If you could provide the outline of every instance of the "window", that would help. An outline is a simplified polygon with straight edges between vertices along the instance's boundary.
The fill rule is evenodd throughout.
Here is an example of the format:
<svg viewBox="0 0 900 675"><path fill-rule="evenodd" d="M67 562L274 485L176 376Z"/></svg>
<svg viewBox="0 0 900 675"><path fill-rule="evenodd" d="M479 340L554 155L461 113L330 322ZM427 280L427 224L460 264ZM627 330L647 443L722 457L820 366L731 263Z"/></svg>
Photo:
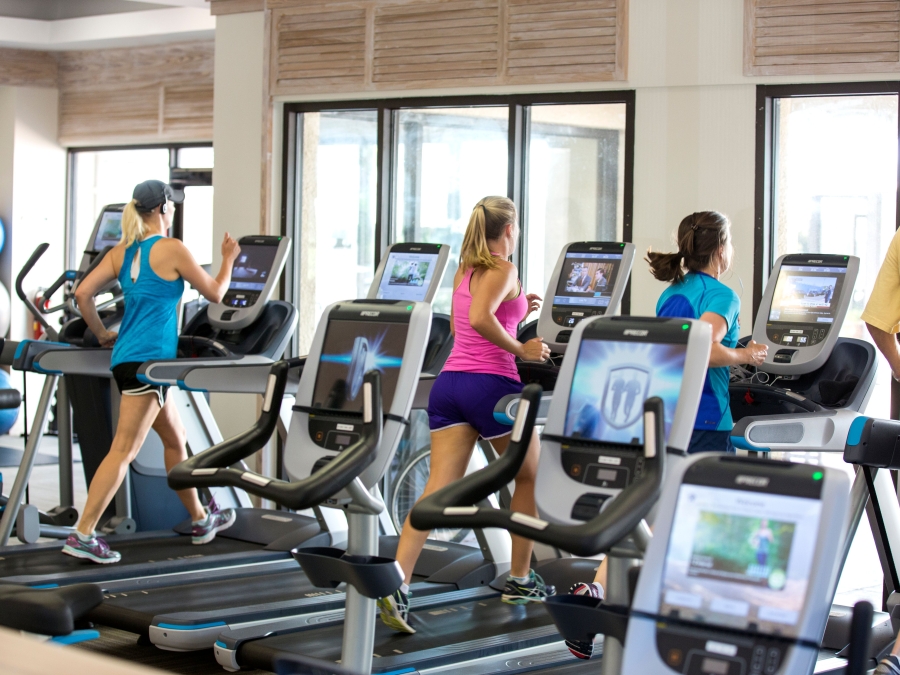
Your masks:
<svg viewBox="0 0 900 675"><path fill-rule="evenodd" d="M522 237L515 261L528 292L544 293L548 277L563 245L574 240L631 240L634 92L599 92L540 96L487 96L291 104L285 108L284 233L294 238L294 260L287 276L287 295L301 310L295 353L305 353L322 310L332 301L365 296L381 254L393 243L417 241L450 245L451 261L434 304L435 311L449 314L453 277L462 240L473 206L486 195L506 195L519 207Z"/></svg>
<svg viewBox="0 0 900 675"><path fill-rule="evenodd" d="M871 341L860 317L897 226L898 152L898 88L897 83L849 84L838 85L762 86L758 88L757 236L754 305L758 307L764 285L775 259L783 254L816 252L859 256L860 269L841 336ZM864 517L855 536L838 588L838 601L846 605L865 598L880 607L882 574L869 525ZM865 414L877 417L891 417L891 369L880 354L875 386ZM853 477L853 469L836 453L787 453L787 459L839 467Z"/></svg>
<svg viewBox="0 0 900 675"><path fill-rule="evenodd" d="M214 160L212 146L176 146L97 149L74 149L70 151L69 186L69 209L67 243L68 266L73 269L78 265L100 211L105 205L130 201L134 186L145 180L161 180L185 191L185 203L177 207L173 220L173 235L183 239L201 265L211 264L213 255L212 226L212 172Z"/></svg>

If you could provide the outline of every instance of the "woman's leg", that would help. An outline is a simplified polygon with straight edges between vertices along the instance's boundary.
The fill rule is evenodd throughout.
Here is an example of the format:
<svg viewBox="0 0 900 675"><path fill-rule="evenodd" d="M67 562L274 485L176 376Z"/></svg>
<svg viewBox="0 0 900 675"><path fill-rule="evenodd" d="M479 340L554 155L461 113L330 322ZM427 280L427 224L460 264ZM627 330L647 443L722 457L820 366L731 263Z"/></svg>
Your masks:
<svg viewBox="0 0 900 675"><path fill-rule="evenodd" d="M155 392L153 394L121 397L118 422L115 435L108 453L99 466L89 487L87 501L76 529L85 536L91 535L96 528L100 518L113 498L124 478L129 464L134 460L143 444L150 429L160 410L159 402Z"/></svg>
<svg viewBox="0 0 900 675"><path fill-rule="evenodd" d="M186 442L186 431L171 397L169 397L157 416L152 426L162 441L164 449L164 461L167 472L171 470L174 466L187 459ZM185 489L176 492L189 513L192 521L196 522L202 520L206 517L206 511L201 503L196 489Z"/></svg>
<svg viewBox="0 0 900 675"><path fill-rule="evenodd" d="M540 449L540 441L537 434L533 434L529 444L527 456L515 479L515 487L510 506L511 510L531 516L538 516L534 492ZM516 577L528 577L531 566L531 560L533 549L533 541L517 535L512 535L511 567L510 574ZM495 451L499 454L503 454L508 446L510 438L509 434L490 441Z"/></svg>
<svg viewBox="0 0 900 675"><path fill-rule="evenodd" d="M430 475L421 498L430 494L463 477L479 434L475 429L467 425L458 425L431 433ZM405 575L405 583L409 584L417 561L428 535L428 531L419 531L412 527L407 516L400 537L396 557Z"/></svg>

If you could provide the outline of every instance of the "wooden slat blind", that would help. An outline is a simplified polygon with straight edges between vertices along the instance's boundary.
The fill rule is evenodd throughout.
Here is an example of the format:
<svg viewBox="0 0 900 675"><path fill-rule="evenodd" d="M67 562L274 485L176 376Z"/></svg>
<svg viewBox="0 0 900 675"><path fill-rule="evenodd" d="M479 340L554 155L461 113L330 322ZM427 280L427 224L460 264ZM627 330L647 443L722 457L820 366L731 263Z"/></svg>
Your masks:
<svg viewBox="0 0 900 675"><path fill-rule="evenodd" d="M867 1L863 0L745 0L745 74L750 75L886 72L900 70L900 0Z"/></svg>
<svg viewBox="0 0 900 675"><path fill-rule="evenodd" d="M195 42L120 49L62 52L59 59L59 140L66 145L85 145L164 141L212 141L214 41Z"/></svg>
<svg viewBox="0 0 900 675"><path fill-rule="evenodd" d="M628 0L265 0L266 9L270 11L270 94L279 96L344 91L372 91L411 88L595 81L626 79Z"/></svg>

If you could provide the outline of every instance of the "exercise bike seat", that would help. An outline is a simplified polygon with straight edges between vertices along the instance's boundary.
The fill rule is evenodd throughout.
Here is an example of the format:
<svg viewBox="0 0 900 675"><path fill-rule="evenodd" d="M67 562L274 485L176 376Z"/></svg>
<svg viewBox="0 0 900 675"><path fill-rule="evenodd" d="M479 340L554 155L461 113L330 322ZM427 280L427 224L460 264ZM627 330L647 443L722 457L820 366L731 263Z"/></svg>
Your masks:
<svg viewBox="0 0 900 675"><path fill-rule="evenodd" d="M83 617L102 602L103 597L100 587L94 584L76 584L70 586L48 589L38 589L19 586L0 586L0 625L17 630L52 636L61 636L71 634L75 629L75 622Z"/></svg>

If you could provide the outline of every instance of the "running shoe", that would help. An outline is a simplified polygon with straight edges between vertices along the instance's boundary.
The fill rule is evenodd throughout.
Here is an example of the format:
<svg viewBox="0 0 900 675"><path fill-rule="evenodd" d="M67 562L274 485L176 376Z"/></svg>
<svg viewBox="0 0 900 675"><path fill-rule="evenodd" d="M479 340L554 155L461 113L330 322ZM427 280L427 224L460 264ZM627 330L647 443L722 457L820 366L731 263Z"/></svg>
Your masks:
<svg viewBox="0 0 900 675"><path fill-rule="evenodd" d="M85 559L98 564L112 564L121 561L121 554L110 549L106 541L102 538L93 536L83 542L75 533L68 535L66 543L62 549L62 553L76 558Z"/></svg>
<svg viewBox="0 0 900 675"><path fill-rule="evenodd" d="M206 519L192 524L192 544L197 545L207 544L213 540L218 532L225 530L232 526L236 519L236 511L230 508L220 512L210 511L207 515Z"/></svg>
<svg viewBox="0 0 900 675"><path fill-rule="evenodd" d="M516 605L522 605L534 602L541 602L548 596L555 595L555 587L546 585L540 575L536 574L533 570L529 570L529 580L524 583L517 582L512 577L508 577L506 583L501 599L504 603Z"/></svg>
<svg viewBox="0 0 900 675"><path fill-rule="evenodd" d="M569 594L587 596L601 600L603 599L605 594L602 585L596 582L588 584L586 583L577 583L570 588ZM566 640L565 643L573 655L580 659L590 659L593 653L593 643L575 640Z"/></svg>
<svg viewBox="0 0 900 675"><path fill-rule="evenodd" d="M411 592L405 593L399 589L390 596L382 598L378 600L378 605L383 623L397 632L403 632L411 634L415 634L416 630L409 625L409 609Z"/></svg>

